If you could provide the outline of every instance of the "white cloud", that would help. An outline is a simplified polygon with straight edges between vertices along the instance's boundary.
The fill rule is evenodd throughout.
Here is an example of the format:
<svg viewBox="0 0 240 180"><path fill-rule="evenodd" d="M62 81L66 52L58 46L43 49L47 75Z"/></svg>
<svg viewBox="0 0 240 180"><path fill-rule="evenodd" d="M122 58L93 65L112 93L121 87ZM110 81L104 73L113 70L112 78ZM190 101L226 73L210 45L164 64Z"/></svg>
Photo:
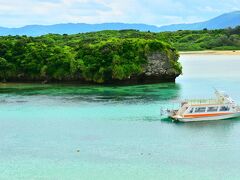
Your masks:
<svg viewBox="0 0 240 180"><path fill-rule="evenodd" d="M143 23L159 25L177 23L202 21L226 12L240 9L240 5L239 0L200 0L150 0L152 1L146 0L20 0L0 0L0 26L8 26L13 27L31 24L48 24L65 23L69 22L78 23L82 22L87 23L119 22L132 23Z"/></svg>

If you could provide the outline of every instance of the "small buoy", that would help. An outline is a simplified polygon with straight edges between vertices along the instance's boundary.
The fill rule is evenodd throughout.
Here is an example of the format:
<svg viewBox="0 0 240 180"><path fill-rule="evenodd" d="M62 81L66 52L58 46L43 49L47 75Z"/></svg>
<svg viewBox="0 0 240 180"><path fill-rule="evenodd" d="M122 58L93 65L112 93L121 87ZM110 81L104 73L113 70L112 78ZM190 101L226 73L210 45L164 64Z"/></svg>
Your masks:
<svg viewBox="0 0 240 180"><path fill-rule="evenodd" d="M80 152L80 150L77 150L77 152Z"/></svg>

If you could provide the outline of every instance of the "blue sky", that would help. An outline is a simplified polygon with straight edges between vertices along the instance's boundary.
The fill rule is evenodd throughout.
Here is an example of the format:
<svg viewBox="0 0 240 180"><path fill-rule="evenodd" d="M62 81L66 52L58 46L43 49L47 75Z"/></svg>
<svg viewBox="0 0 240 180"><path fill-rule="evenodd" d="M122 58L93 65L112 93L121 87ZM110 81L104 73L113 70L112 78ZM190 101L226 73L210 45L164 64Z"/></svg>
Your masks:
<svg viewBox="0 0 240 180"><path fill-rule="evenodd" d="M162 25L178 23L188 23L202 21L219 15L223 13L240 10L240 5L239 0L0 0L0 26L9 27L18 27L26 25L39 24L46 24L69 23L69 22L76 23L84 22L85 23L121 22L130 23L143 23L157 25Z"/></svg>

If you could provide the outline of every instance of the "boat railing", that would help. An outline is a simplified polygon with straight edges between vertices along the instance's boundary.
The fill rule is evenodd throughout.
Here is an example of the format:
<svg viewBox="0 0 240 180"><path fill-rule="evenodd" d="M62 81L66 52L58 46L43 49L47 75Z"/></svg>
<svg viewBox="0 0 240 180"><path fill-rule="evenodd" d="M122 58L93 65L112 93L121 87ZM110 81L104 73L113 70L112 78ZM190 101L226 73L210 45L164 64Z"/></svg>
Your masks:
<svg viewBox="0 0 240 180"><path fill-rule="evenodd" d="M224 102L222 100L216 99L194 99L192 100L187 100L183 101L186 102L186 103L191 105L198 104L221 104Z"/></svg>

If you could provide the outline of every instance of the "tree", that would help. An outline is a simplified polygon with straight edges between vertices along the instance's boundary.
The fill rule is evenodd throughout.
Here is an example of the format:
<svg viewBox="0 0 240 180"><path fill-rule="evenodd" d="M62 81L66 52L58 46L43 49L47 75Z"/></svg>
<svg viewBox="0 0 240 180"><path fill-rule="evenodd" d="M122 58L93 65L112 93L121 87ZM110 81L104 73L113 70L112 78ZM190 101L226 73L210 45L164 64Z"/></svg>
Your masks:
<svg viewBox="0 0 240 180"><path fill-rule="evenodd" d="M9 70L11 70L11 66L6 59L0 57L0 76L1 80L5 81L7 77L8 73L10 73Z"/></svg>

